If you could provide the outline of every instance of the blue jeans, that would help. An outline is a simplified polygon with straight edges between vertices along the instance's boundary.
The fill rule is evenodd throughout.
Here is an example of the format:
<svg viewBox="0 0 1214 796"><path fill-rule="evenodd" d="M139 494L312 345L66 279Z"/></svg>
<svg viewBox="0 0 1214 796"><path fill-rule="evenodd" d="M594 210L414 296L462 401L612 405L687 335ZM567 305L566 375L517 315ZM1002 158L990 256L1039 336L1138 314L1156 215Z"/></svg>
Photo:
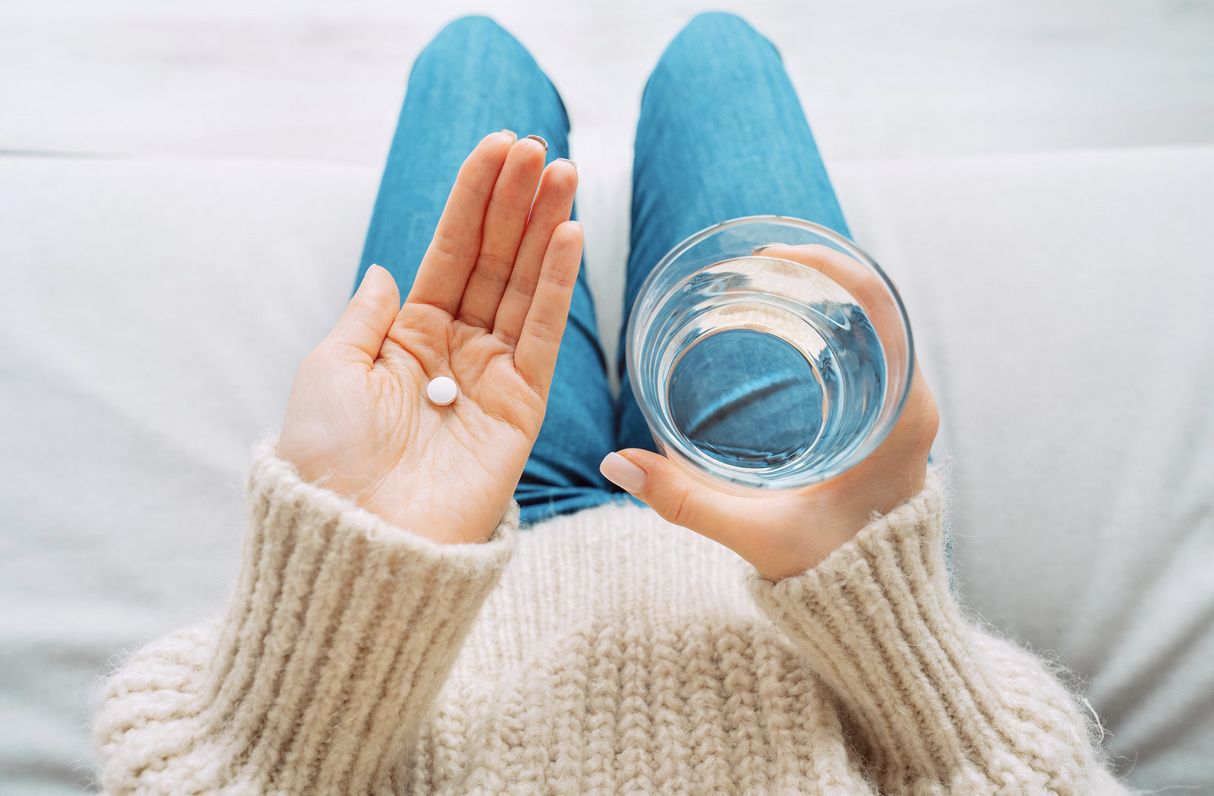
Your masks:
<svg viewBox="0 0 1214 796"><path fill-rule="evenodd" d="M736 217L765 214L788 215L814 221L847 235L848 231L798 99L773 45L737 16L712 12L695 17L667 48L645 87L635 142L630 251L626 277L624 326L635 296L652 267L682 239L713 224ZM523 46L492 20L471 16L451 23L422 51L413 68L370 225L356 284L373 262L391 271L404 297L408 293L462 161L484 135L502 128L543 137L549 144L547 158L568 157L569 117L555 88ZM591 297L583 270L576 287L541 430L515 492L525 524L626 497L598 472L605 454L626 447L655 448L629 384L620 347L621 395L613 402Z"/></svg>

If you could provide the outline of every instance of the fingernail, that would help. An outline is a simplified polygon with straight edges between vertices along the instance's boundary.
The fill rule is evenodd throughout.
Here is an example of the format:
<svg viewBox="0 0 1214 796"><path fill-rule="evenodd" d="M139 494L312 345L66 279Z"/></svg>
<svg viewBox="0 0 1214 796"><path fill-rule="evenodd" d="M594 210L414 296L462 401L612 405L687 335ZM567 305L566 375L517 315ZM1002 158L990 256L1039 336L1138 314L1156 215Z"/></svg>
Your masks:
<svg viewBox="0 0 1214 796"><path fill-rule="evenodd" d="M775 243L769 243L756 246L752 249L752 254L757 254L764 250L773 246L780 245Z"/></svg>
<svg viewBox="0 0 1214 796"><path fill-rule="evenodd" d="M600 464L600 473L610 481L630 493L638 493L644 489L648 475L639 467L619 454L612 452L607 455Z"/></svg>
<svg viewBox="0 0 1214 796"><path fill-rule="evenodd" d="M500 132L507 134L510 137L512 142L517 140L517 134L512 131L508 129L504 129Z"/></svg>
<svg viewBox="0 0 1214 796"><path fill-rule="evenodd" d="M571 160L567 158L557 158L553 162L561 161L571 164L577 171L577 165Z"/></svg>
<svg viewBox="0 0 1214 796"><path fill-rule="evenodd" d="M537 135L532 134L527 136L526 138L534 140L540 143L543 147L546 153L548 148L548 144L545 139Z"/></svg>

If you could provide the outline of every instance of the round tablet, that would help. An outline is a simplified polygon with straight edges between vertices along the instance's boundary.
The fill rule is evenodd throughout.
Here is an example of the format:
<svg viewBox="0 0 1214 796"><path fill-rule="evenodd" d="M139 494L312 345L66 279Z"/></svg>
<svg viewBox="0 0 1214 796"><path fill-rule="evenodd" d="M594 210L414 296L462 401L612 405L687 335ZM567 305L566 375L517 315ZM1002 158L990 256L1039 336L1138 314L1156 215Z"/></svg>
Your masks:
<svg viewBox="0 0 1214 796"><path fill-rule="evenodd" d="M451 404L457 397L458 389L456 383L450 377L440 376L431 381L427 388L427 396L432 403L436 405L443 406Z"/></svg>

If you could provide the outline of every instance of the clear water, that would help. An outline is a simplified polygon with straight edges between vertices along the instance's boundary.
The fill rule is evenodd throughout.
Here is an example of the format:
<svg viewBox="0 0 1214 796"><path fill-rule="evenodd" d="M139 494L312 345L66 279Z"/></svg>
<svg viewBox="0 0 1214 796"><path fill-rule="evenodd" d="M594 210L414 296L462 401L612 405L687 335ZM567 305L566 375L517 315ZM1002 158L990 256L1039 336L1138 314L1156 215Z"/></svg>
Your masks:
<svg viewBox="0 0 1214 796"><path fill-rule="evenodd" d="M886 382L885 356L869 318L849 292L819 272L794 263L762 257L745 257L714 264L685 279L659 311L649 332L665 348L658 362L659 407L696 458L714 469L755 475L776 474L782 479L811 470L826 470L860 444L876 423Z"/></svg>

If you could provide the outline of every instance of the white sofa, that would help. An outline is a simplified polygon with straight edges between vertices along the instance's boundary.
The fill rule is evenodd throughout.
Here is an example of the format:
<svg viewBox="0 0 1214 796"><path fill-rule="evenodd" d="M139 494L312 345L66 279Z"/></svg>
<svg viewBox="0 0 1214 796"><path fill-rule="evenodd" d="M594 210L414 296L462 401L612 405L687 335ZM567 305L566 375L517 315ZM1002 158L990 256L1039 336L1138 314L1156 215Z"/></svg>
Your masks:
<svg viewBox="0 0 1214 796"><path fill-rule="evenodd" d="M391 11L372 2L333 22L324 7L203 10L193 39L189 13L151 11L135 2L130 17L73 7L58 17L9 12L9 44L24 30L36 42L16 51L15 108L46 116L0 120L0 245L0 793L66 794L93 787L86 726L90 689L122 650L219 611L236 566L245 471L251 446L280 420L296 363L330 326L348 295L407 65L449 10ZM974 117L973 134L1005 154L968 150L961 134L933 151L925 128L895 139L869 129L870 111L827 104L820 142L854 234L899 283L911 315L918 353L944 414L938 452L952 455L957 572L964 601L994 626L1057 661L1083 683L1111 757L1133 784L1162 793L1214 793L1214 144L1043 149L1042 143L1070 146L1069 134L1021 133L1033 146L999 146L998 117ZM608 347L613 349L626 244L630 132L643 73L688 13L671 4L619 8L648 24L618 52L604 45L620 24L583 7L555 20L515 3L502 16L552 69L571 106L590 274ZM367 125L292 128L236 83L275 87L275 65L320 48L334 30L374 42L372 64L323 69L322 95L338 109L384 107L352 118ZM821 99L815 58L797 53L811 11L777 3L751 16L782 48L802 92ZM946 6L936 3L924 19L866 23L890 42L899 25L917 24L948 39ZM575 65L572 29L590 38L611 75ZM375 85L354 102L338 91L391 49ZM864 14L826 3L832 34L864 29ZM251 58L261 33L282 28L285 37L263 42L278 61ZM88 76L86 65L105 62L107 35L117 42L110 72ZM77 73L117 105L109 110L72 80ZM168 110L173 85L156 75L179 77L191 91ZM206 69L194 79L188 56L201 52ZM898 118L898 86L890 85L890 115ZM89 128L70 125L72 100ZM330 117L309 107L295 121ZM404 29L400 48L383 39Z"/></svg>

